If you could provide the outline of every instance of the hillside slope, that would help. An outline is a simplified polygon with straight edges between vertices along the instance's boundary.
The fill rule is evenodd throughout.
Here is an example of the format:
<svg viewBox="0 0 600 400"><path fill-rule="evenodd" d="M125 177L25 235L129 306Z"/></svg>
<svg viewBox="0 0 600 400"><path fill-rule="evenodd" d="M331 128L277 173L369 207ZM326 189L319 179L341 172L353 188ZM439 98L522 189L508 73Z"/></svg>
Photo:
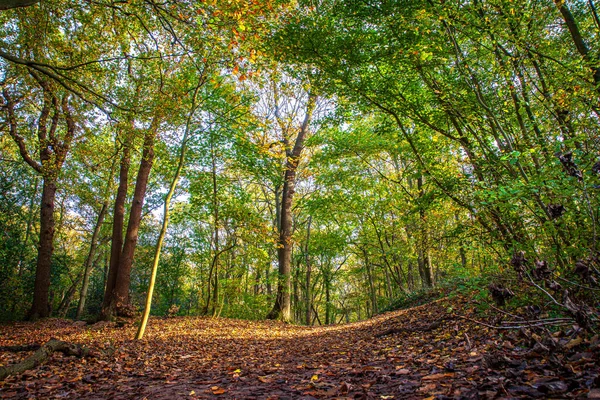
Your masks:
<svg viewBox="0 0 600 400"><path fill-rule="evenodd" d="M501 333L472 321L471 311L474 305L462 297L442 300L410 309L391 312L370 320L354 324L309 328L278 323L187 317L151 320L146 339L133 342L134 326L119 328L105 324L86 326L63 320L49 320L38 323L19 323L0 326L0 365L13 364L30 353L6 351L8 346L44 342L53 337L87 346L93 350L92 356L81 359L56 353L43 365L0 382L0 398L174 399L178 398L301 399L324 398L375 399L430 398L539 398L594 397L599 392L598 339L585 340L575 335L555 334L555 350L550 350L540 337L526 329Z"/></svg>

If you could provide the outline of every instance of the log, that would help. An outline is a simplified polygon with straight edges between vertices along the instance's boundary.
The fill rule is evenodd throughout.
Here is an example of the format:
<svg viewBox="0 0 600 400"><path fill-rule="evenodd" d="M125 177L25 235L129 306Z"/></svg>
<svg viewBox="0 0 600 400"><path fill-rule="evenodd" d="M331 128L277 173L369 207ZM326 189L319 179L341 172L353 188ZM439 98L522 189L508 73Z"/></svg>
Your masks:
<svg viewBox="0 0 600 400"><path fill-rule="evenodd" d="M75 344L52 338L38 349L35 353L18 363L8 366L4 366L0 367L0 380L2 380L9 376L21 373L25 371L36 367L44 362L55 352L61 352L66 355L71 356L83 357L89 355L89 349Z"/></svg>

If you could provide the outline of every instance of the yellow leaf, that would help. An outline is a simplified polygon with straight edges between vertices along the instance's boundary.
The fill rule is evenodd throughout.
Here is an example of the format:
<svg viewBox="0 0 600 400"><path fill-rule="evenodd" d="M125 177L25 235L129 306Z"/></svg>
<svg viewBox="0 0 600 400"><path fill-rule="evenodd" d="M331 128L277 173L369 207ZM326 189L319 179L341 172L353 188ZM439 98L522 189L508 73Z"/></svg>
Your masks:
<svg viewBox="0 0 600 400"><path fill-rule="evenodd" d="M315 376L314 374L311 378L311 381L316 381L320 378L317 377L319 376L315 374Z"/></svg>

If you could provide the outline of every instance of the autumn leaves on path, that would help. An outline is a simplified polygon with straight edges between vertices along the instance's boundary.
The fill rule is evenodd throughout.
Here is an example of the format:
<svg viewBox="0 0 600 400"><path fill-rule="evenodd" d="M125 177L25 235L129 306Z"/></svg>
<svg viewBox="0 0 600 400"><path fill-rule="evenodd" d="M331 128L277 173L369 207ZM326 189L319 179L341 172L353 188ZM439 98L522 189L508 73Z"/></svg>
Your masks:
<svg viewBox="0 0 600 400"><path fill-rule="evenodd" d="M86 326L63 320L49 320L39 323L22 323L0 326L0 365L16 363L31 353L3 351L9 346L46 342L52 337L90 347L94 355L83 359L56 353L43 365L0 382L0 398L183 399L209 398L246 399L311 399L316 398L371 399L434 398L533 398L586 396L598 386L598 343L580 338L557 335L555 342L562 345L563 352L545 352L527 332L505 334L477 325L458 316L465 316L472 305L454 298L407 310L390 313L361 323L313 328L285 325L280 323L185 317L169 319L151 319L146 339L133 342L135 327L117 328L106 324Z"/></svg>

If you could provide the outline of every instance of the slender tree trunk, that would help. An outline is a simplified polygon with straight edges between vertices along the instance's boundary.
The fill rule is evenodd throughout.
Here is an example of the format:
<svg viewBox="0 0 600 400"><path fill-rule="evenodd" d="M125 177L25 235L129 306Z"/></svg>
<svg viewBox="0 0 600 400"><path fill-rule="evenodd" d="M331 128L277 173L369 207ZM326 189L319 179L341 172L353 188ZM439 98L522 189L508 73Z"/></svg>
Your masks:
<svg viewBox="0 0 600 400"><path fill-rule="evenodd" d="M80 319L85 309L85 305L89 283L89 279L93 266L93 262L98 245L98 242L100 231L107 213L110 199L110 193L112 185L116 166L114 160L110 172L103 195L103 202L92 235L89 252L84 265L84 270L82 286L81 285L79 300L75 318ZM122 232L122 217L121 220L121 228L120 232ZM115 210L117 208L115 203Z"/></svg>
<svg viewBox="0 0 600 400"><path fill-rule="evenodd" d="M324 280L325 298L326 301L325 306L325 325L331 324L331 273L329 270L330 266L325 264L325 272L323 276Z"/></svg>
<svg viewBox="0 0 600 400"><path fill-rule="evenodd" d="M67 291L64 295L60 304L55 314L60 318L65 318L68 312L69 307L73 301L77 288L82 280L83 276L83 272L80 272L74 280L73 280L71 285Z"/></svg>
<svg viewBox="0 0 600 400"><path fill-rule="evenodd" d="M217 314L219 290L219 256L220 252L219 233L219 205L217 180L216 159L216 150L215 150L213 134L211 132L211 140L210 144L211 148L211 161L212 183L213 221L214 219L214 246L213 269L213 277L214 281L213 288L212 316L216 317Z"/></svg>
<svg viewBox="0 0 600 400"><path fill-rule="evenodd" d="M293 302L294 316L294 320L297 321L301 320L300 295L299 290L300 272L300 268L301 260L298 260L294 273L293 286Z"/></svg>
<svg viewBox="0 0 600 400"><path fill-rule="evenodd" d="M418 246L418 264L419 272L423 286L428 287L433 287L433 279L429 254L429 243L426 214L422 206L419 208L420 228L420 234ZM417 188L419 192L419 198L423 197L424 193L423 181L423 177L419 176L417 180Z"/></svg>
<svg viewBox="0 0 600 400"><path fill-rule="evenodd" d="M89 251L84 265L84 269L82 285L80 291L79 301L76 313L75 319L79 319L84 312L87 293L89 285L89 280L92 269L94 257L98 246L98 240L101 228L107 212L108 206L108 198L106 197L99 214L92 236ZM109 183L112 179L112 173L109 181Z"/></svg>
<svg viewBox="0 0 600 400"><path fill-rule="evenodd" d="M598 60L596 59L592 59L590 50L580 31L575 19L564 0L554 0L556 5L560 12L571 35L573 41L580 55L586 59L590 63L595 66L590 67L595 86L597 92L600 93L600 67L597 66Z"/></svg>
<svg viewBox="0 0 600 400"><path fill-rule="evenodd" d="M366 248L362 248L364 258L365 268L367 275L371 300L371 312L367 314L371 316L375 315L378 311L377 296L372 269L370 263L368 254Z"/></svg>
<svg viewBox="0 0 600 400"><path fill-rule="evenodd" d="M179 180L184 163L191 123L191 119L196 109L196 96L198 92L199 86L197 86L193 96L191 109L186 122L186 126L180 150L177 167L175 173L164 202L164 215L161 230L155 247L155 251L150 280L144 309L141 322L138 330L134 339L141 339L145 332L151 309L152 299L161 252L162 246L167 232L170 216L170 204Z"/></svg>
<svg viewBox="0 0 600 400"><path fill-rule="evenodd" d="M312 301L311 284L311 280L312 266L310 262L309 250L310 236L310 231L312 219L312 216L309 216L307 227L307 236L305 250L306 274L306 280L305 284L306 290L306 311L305 320L307 325L311 324Z"/></svg>

